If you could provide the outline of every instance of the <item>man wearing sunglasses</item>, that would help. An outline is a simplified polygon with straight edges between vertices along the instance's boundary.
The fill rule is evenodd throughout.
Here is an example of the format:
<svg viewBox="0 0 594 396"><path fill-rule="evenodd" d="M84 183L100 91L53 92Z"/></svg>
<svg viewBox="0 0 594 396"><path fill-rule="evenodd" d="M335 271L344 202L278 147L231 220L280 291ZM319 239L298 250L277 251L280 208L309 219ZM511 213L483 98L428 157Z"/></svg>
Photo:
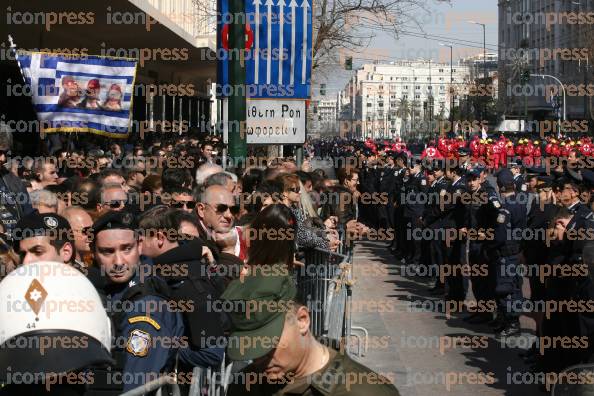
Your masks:
<svg viewBox="0 0 594 396"><path fill-rule="evenodd" d="M126 171L126 183L129 188L133 190L140 191L142 190L142 184L144 180L146 175L146 171L144 167L144 162L137 162L135 165Z"/></svg>
<svg viewBox="0 0 594 396"><path fill-rule="evenodd" d="M115 185L107 185L101 188L100 193L100 199L97 205L97 211L99 215L101 215L110 211L119 211L123 210L125 206L128 202L128 195L126 191L119 185Z"/></svg>
<svg viewBox="0 0 594 396"><path fill-rule="evenodd" d="M196 206L196 202L193 197L191 191L187 189L179 189L170 192L171 196L168 203L169 207L177 209L181 209L189 213L193 213Z"/></svg>
<svg viewBox="0 0 594 396"><path fill-rule="evenodd" d="M205 241L209 241L216 242L217 248L221 250L230 251L229 244L230 238L234 240L233 254L238 257L245 257L245 248L241 240L241 231L239 227L233 227L234 217L238 212L239 206L235 201L233 194L224 186L214 185L207 188L202 192L196 191L194 195L198 202L196 210L201 225L200 234L201 238Z"/></svg>

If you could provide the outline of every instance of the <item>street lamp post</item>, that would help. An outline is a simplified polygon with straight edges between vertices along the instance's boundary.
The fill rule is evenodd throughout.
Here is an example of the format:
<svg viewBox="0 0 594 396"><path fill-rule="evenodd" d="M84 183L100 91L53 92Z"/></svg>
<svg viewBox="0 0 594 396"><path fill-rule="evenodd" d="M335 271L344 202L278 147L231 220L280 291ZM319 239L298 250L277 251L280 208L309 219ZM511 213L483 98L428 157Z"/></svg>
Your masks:
<svg viewBox="0 0 594 396"><path fill-rule="evenodd" d="M467 21L470 23L482 26L483 30L483 56L484 56L483 60L484 76L485 80L486 80L488 76L487 72L486 59L486 24L481 23L474 21Z"/></svg>
<svg viewBox="0 0 594 396"><path fill-rule="evenodd" d="M452 44L448 44L440 43L441 46L448 47L450 48L450 103L451 101L450 108L450 128L454 129L453 128L453 110L454 106L453 73L453 46Z"/></svg>
<svg viewBox="0 0 594 396"><path fill-rule="evenodd" d="M566 119L566 91L564 86L562 82L556 77L551 75L543 74L530 74L531 77L540 77L544 79L546 77L553 79L561 86L563 94L563 120L565 123ZM559 129L561 133L561 124L560 122Z"/></svg>

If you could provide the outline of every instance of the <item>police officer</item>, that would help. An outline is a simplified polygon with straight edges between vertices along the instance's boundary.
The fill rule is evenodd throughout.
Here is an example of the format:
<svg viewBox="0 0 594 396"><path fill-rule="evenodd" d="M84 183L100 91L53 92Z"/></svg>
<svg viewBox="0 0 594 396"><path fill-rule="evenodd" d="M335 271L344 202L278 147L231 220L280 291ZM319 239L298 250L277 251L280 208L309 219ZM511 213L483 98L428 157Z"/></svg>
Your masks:
<svg viewBox="0 0 594 396"><path fill-rule="evenodd" d="M523 169L521 160L517 160L516 162L512 163L510 169L513 176L513 180L515 187L516 193L525 192L527 191L527 187L523 173Z"/></svg>
<svg viewBox="0 0 594 396"><path fill-rule="evenodd" d="M484 303L494 299L494 286L491 281L492 276L490 275L485 252L485 247L491 237L489 233L495 221L501 205L499 198L495 190L489 187L489 183L481 183L484 172L482 168L477 167L469 170L466 175L466 180L468 192L473 198L467 208L465 215L465 224L461 232L465 238L464 254L468 263L479 270L471 275L473 295L478 302ZM492 312L476 311L463 320L473 324L486 323L492 319ZM481 269L487 267L487 273Z"/></svg>
<svg viewBox="0 0 594 396"><path fill-rule="evenodd" d="M183 334L184 330L180 310L189 307L171 307L168 303L168 290L165 282L151 275L151 267L140 263L141 243L136 222L132 213L124 211L106 213L95 221L92 227L93 235L92 247L96 260L106 279L104 290L107 298L107 308L116 329L114 355L117 362L116 371L109 373L111 385L122 386L124 392L142 385L158 378L162 372L172 368L177 349L184 346Z"/></svg>
<svg viewBox="0 0 594 396"><path fill-rule="evenodd" d="M498 314L495 331L502 338L520 333L518 303L522 301L521 284L521 277L519 273L519 256L521 252L521 239L514 238L514 231L525 229L527 213L525 204L519 202L515 190L515 181L511 171L505 168L496 175L502 204L493 227L494 231L494 237L487 250L487 255L490 259L489 272L493 271L496 275L495 294L497 301Z"/></svg>
<svg viewBox="0 0 594 396"><path fill-rule="evenodd" d="M0 395L36 396L41 395L84 395L96 379L87 369L92 367L111 364L111 324L96 290L83 274L70 266L57 262L39 261L18 267L0 282L0 299L12 309L0 309L0 379L3 385L0 389Z"/></svg>
<svg viewBox="0 0 594 396"><path fill-rule="evenodd" d="M222 296L230 306L237 307L230 315L233 327L227 350L228 356L233 360L253 362L242 371L242 375L234 375L237 381L229 385L227 396L248 395L305 395L400 395L390 379L379 375L368 368L354 361L345 353L328 347L320 343L313 335L310 328L311 321L309 309L298 301L297 291L286 265L273 265L270 272L259 271L255 268L243 278L232 281Z"/></svg>
<svg viewBox="0 0 594 396"><path fill-rule="evenodd" d="M392 245L393 251L397 258L401 258L405 255L407 242L408 243L405 232L406 228L406 223L404 217L404 207L398 204L397 196L404 191L404 185L409 175L407 167L408 159L404 151L395 155L395 164L396 164L392 186L390 188L390 195L393 197L391 201L394 208L392 222L395 232L396 245Z"/></svg>
<svg viewBox="0 0 594 396"><path fill-rule="evenodd" d="M447 264L451 266L463 264L463 245L459 233L464 226L466 209L465 204L466 198L468 194L467 188L463 177L465 173L459 166L447 166L445 176L451 184L449 185L447 190L449 199L448 205L450 212L447 225L456 232L448 234L455 237L453 241L446 241L446 246L449 250L449 254L447 258ZM457 301L464 301L466 293L465 294L464 279L460 271L450 268L450 276L447 277L446 281L448 289L446 299L451 299Z"/></svg>
<svg viewBox="0 0 594 396"><path fill-rule="evenodd" d="M439 274L439 269L443 267L448 260L449 250L445 243L445 229L450 227L450 213L451 207L444 204L448 191L448 182L444 175L445 163L443 160L435 160L431 169L434 179L428 190L428 201L424 211L422 219L424 227L431 230L431 237L429 243L430 262L436 269L436 273ZM438 276L434 286L431 291L437 293L442 293L444 286Z"/></svg>
<svg viewBox="0 0 594 396"><path fill-rule="evenodd" d="M372 195L378 193L378 181L381 170L378 166L376 157L370 150L365 149L363 158L365 158L362 162L363 166L360 173L360 190L362 194ZM365 220L367 224L375 228L378 228L378 204L374 203L365 205L361 205L360 210L361 214L361 218Z"/></svg>
<svg viewBox="0 0 594 396"><path fill-rule="evenodd" d="M67 220L61 216L49 213L45 214L41 214L37 212L33 212L20 220L11 231L11 235L12 239L15 243L17 251L21 257L21 264L27 264L40 261L54 261L72 265L86 274L87 272L85 268L75 263L76 254L74 240L74 234Z"/></svg>
<svg viewBox="0 0 594 396"><path fill-rule="evenodd" d="M387 202L384 204L380 204L378 208L379 212L377 217L384 223L380 223L380 227L387 228L394 228L395 209L394 202L394 189L396 174L395 174L398 170L395 165L395 158L391 155L385 155L384 159L387 163L380 169L377 190L378 192L387 194L388 198Z"/></svg>
<svg viewBox="0 0 594 396"><path fill-rule="evenodd" d="M414 236L413 230L423 229L421 219L425 204L423 198L425 198L427 193L427 183L422 170L422 165L420 160L413 160L410 165L408 179L403 186L403 191L399 196L400 205L402 206L403 216L403 221L406 226L401 232L406 232L407 238L406 249L404 250L406 264L415 267L419 265L422 251L421 244L421 239Z"/></svg>

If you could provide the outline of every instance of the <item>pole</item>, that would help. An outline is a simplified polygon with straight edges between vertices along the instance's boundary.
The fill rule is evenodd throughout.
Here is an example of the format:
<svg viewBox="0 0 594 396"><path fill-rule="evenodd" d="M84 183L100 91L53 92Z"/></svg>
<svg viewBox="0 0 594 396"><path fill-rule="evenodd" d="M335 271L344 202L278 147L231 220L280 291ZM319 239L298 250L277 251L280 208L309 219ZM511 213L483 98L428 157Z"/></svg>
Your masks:
<svg viewBox="0 0 594 396"><path fill-rule="evenodd" d="M486 61L486 26L485 24L481 24L483 28L483 34L484 38L483 43L483 48L484 58L483 62L484 68L484 72L485 84L487 83L486 81L488 77Z"/></svg>
<svg viewBox="0 0 594 396"><path fill-rule="evenodd" d="M233 91L229 98L228 105L229 139L229 155L233 163L239 163L239 158L245 158L247 153L246 124L245 68L245 63L244 59L245 51L245 9L244 0L229 0L229 11L233 20L229 30L229 50L231 54L229 61L229 82Z"/></svg>
<svg viewBox="0 0 594 396"><path fill-rule="evenodd" d="M454 127L454 70L454 47L450 45L450 127L452 131Z"/></svg>
<svg viewBox="0 0 594 396"><path fill-rule="evenodd" d="M566 90L562 82L556 77L551 75L545 74L532 74L529 76L534 77L542 77L543 79L546 77L554 79L561 87L563 94L563 120L565 123L566 119ZM561 123L559 123L560 125L560 133L561 131Z"/></svg>

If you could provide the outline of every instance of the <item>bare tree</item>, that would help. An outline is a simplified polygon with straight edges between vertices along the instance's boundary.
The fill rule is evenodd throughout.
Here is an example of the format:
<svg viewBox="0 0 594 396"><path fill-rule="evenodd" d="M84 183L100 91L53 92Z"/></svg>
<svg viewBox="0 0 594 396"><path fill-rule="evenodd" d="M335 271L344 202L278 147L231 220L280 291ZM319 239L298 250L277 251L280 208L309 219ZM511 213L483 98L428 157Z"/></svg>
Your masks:
<svg viewBox="0 0 594 396"><path fill-rule="evenodd" d="M313 20L314 28L313 51L313 69L334 65L339 61L340 53L360 52L368 46L375 35L379 31L391 33L397 39L402 26L406 23L415 25L422 30L422 26L419 22L419 17L424 13L429 12L427 7L430 2L426 0L320 0L315 3ZM434 0L435 3L448 2L450 0Z"/></svg>

